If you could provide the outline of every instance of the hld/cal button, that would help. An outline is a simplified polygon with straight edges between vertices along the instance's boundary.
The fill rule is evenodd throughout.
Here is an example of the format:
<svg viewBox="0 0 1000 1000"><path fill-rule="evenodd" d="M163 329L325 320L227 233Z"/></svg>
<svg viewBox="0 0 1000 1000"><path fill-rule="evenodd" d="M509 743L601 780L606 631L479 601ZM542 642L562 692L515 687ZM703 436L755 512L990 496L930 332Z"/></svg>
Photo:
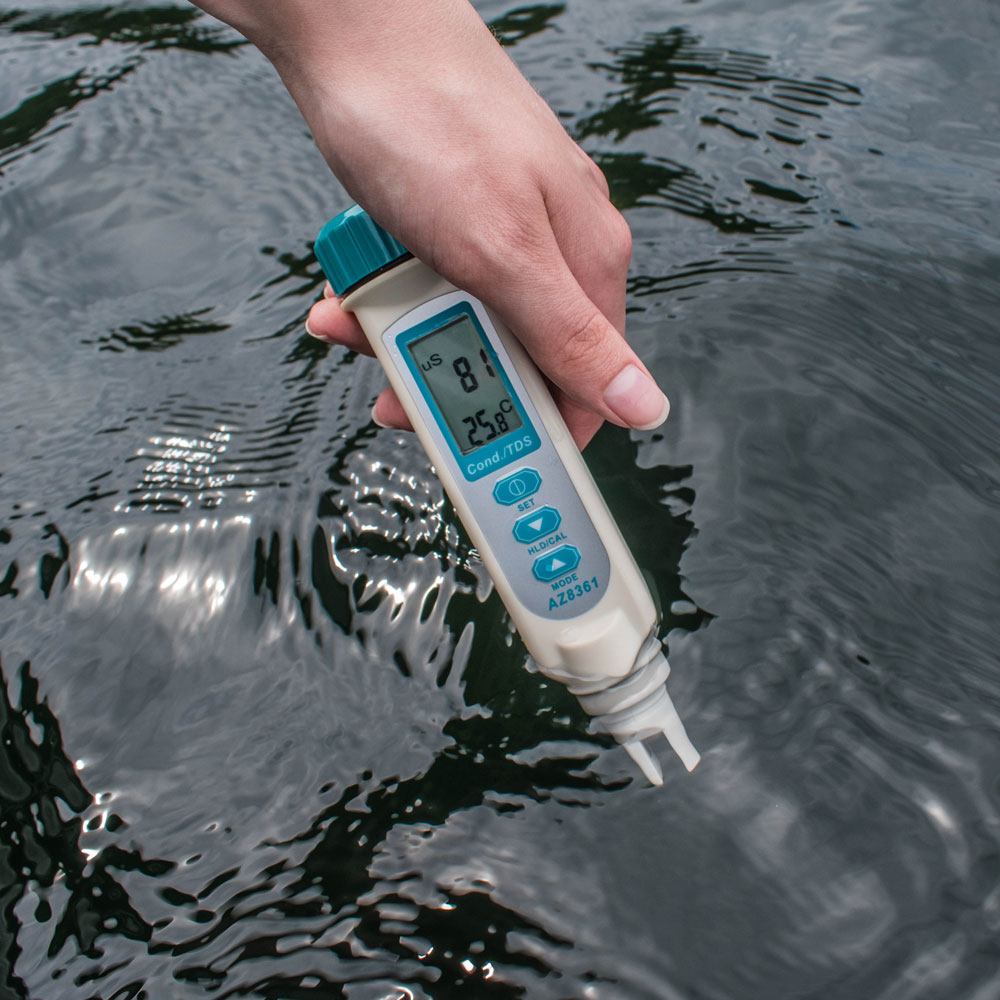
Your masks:
<svg viewBox="0 0 1000 1000"><path fill-rule="evenodd" d="M549 582L575 569L580 563L581 555L578 549L571 545L564 545L558 549L537 559L533 566L533 575L542 582Z"/></svg>
<svg viewBox="0 0 1000 1000"><path fill-rule="evenodd" d="M514 538L523 543L530 544L555 531L561 523L561 516L555 508L547 506L523 516L515 522L513 529Z"/></svg>
<svg viewBox="0 0 1000 1000"><path fill-rule="evenodd" d="M537 471L526 467L498 481L493 488L494 499L501 505L510 506L522 499L537 492L541 484L541 479Z"/></svg>

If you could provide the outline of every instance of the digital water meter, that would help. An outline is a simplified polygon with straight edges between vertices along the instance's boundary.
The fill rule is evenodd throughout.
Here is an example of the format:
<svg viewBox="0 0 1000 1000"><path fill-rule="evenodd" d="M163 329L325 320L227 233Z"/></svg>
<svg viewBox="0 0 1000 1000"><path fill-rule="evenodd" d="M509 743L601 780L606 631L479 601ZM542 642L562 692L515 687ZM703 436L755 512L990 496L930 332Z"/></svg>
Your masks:
<svg viewBox="0 0 1000 1000"><path fill-rule="evenodd" d="M664 686L670 669L656 635L657 619L653 602L639 570L562 419L541 376L519 342L480 301L455 287L418 260L356 205L326 224L315 243L315 254L344 308L355 314L530 653L542 672L568 686L598 727L617 738L653 784L662 784L662 772L642 740L663 732L689 771L700 761Z"/></svg>

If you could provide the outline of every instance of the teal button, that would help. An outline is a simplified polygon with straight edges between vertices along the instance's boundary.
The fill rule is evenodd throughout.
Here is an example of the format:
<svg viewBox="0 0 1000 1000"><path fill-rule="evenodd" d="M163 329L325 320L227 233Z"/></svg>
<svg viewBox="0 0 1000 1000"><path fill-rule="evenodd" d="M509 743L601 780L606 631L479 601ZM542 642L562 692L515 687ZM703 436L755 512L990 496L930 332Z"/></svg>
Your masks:
<svg viewBox="0 0 1000 1000"><path fill-rule="evenodd" d="M522 517L515 522L513 529L514 537L519 541L526 544L532 543L553 532L558 528L561 522L561 515L554 507L543 507Z"/></svg>
<svg viewBox="0 0 1000 1000"><path fill-rule="evenodd" d="M570 545L564 545L558 549L537 559L533 566L533 574L540 581L549 582L575 569L579 565L581 557L579 550L575 547Z"/></svg>
<svg viewBox="0 0 1000 1000"><path fill-rule="evenodd" d="M526 468L518 471L501 479L494 485L493 492L494 499L501 505L509 506L536 493L542 482L537 470Z"/></svg>

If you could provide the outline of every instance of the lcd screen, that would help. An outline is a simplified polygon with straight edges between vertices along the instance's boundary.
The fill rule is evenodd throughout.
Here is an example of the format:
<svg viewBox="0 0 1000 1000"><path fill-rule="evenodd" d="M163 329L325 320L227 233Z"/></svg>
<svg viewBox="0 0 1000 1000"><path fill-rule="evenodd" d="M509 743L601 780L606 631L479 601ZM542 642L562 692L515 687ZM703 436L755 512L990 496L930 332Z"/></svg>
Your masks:
<svg viewBox="0 0 1000 1000"><path fill-rule="evenodd" d="M467 455L479 447L523 426L523 419L509 393L505 381L497 370L497 361L470 317L462 315L434 331L413 341L407 348L462 455Z"/></svg>

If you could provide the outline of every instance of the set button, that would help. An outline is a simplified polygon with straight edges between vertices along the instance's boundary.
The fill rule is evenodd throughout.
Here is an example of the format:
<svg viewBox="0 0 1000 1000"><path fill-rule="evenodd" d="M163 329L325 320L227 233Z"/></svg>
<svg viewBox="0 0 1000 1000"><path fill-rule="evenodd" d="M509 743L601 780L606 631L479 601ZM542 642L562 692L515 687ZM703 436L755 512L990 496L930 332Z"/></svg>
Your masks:
<svg viewBox="0 0 1000 1000"><path fill-rule="evenodd" d="M546 506L523 516L514 523L513 530L514 537L522 543L529 544L538 540L556 531L561 522L561 515L555 508Z"/></svg>
<svg viewBox="0 0 1000 1000"><path fill-rule="evenodd" d="M537 492L541 484L540 474L534 469L524 468L497 481L493 488L493 496L497 503L506 506L510 506L525 498L530 496Z"/></svg>
<svg viewBox="0 0 1000 1000"><path fill-rule="evenodd" d="M533 575L542 582L550 582L578 567L582 555L574 545L564 545L552 552L542 556L536 560L533 566Z"/></svg>

